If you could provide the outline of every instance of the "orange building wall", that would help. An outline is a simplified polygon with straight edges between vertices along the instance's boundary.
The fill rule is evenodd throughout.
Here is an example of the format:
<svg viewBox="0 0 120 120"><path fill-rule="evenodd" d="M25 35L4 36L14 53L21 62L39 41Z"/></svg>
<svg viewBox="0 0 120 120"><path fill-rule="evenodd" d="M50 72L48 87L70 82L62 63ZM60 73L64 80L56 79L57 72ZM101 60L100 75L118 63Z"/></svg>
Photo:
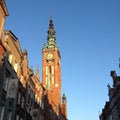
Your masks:
<svg viewBox="0 0 120 120"><path fill-rule="evenodd" d="M0 56L4 54L5 50L1 44L0 45Z"/></svg>

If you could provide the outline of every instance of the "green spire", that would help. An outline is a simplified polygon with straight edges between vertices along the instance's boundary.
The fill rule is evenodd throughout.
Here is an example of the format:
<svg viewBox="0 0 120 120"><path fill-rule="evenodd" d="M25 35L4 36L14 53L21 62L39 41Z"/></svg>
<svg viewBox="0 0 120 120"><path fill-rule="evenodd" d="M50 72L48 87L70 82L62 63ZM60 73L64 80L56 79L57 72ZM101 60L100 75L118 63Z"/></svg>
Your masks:
<svg viewBox="0 0 120 120"><path fill-rule="evenodd" d="M54 27L52 19L52 17L50 17L49 29L48 30L47 44L48 48L55 48L56 46L56 39Z"/></svg>

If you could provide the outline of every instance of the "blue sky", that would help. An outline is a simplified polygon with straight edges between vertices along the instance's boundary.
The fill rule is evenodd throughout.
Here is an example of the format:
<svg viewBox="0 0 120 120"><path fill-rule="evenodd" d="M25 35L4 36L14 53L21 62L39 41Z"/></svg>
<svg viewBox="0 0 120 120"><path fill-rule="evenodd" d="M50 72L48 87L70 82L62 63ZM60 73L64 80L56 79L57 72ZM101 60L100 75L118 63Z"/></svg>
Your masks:
<svg viewBox="0 0 120 120"><path fill-rule="evenodd" d="M5 25L5 29L10 29L18 38L20 42L22 49L27 49L28 52L29 66L33 66L34 70L38 65L41 73L42 55L42 51L43 43L46 42L48 26L49 26L50 15L52 15L54 25L56 33L57 42L61 55L62 84L62 91L66 93L67 98L68 116L69 120L98 120L98 112L101 111L104 106L105 102L108 98L107 84L110 83L112 87L112 79L110 76L110 70L116 70L118 75L120 74L120 70L118 66L119 62L118 60L120 56L120 0L36 0L32 1L28 0L19 0L21 1L13 0L6 0L7 8L8 6L9 15L6 19Z"/></svg>

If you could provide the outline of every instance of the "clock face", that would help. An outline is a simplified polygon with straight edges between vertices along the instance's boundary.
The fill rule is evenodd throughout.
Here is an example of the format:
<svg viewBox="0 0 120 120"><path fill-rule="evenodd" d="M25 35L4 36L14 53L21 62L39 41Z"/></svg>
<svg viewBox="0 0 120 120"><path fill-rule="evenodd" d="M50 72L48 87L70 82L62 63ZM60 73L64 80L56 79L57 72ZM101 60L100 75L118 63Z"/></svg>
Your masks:
<svg viewBox="0 0 120 120"><path fill-rule="evenodd" d="M49 60L52 60L54 57L52 53L48 53L46 57L48 61Z"/></svg>

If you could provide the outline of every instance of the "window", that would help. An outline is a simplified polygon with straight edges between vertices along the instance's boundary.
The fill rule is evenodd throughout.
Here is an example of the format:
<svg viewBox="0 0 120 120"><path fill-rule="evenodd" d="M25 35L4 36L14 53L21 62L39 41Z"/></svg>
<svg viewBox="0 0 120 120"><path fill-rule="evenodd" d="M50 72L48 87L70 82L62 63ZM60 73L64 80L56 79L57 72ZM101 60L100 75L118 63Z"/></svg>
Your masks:
<svg viewBox="0 0 120 120"><path fill-rule="evenodd" d="M8 116L8 120L13 120L11 119L12 115L12 112L10 111Z"/></svg>
<svg viewBox="0 0 120 120"><path fill-rule="evenodd" d="M21 107L24 108L24 97L22 95L22 102Z"/></svg>
<svg viewBox="0 0 120 120"><path fill-rule="evenodd" d="M17 103L20 104L21 94L19 91L18 95L18 99Z"/></svg>
<svg viewBox="0 0 120 120"><path fill-rule="evenodd" d="M35 102L37 102L37 94L35 94Z"/></svg>
<svg viewBox="0 0 120 120"><path fill-rule="evenodd" d="M31 90L30 91L30 86L27 87L28 94L30 94Z"/></svg>
<svg viewBox="0 0 120 120"><path fill-rule="evenodd" d="M112 115L110 115L110 120L114 120L112 118Z"/></svg>
<svg viewBox="0 0 120 120"><path fill-rule="evenodd" d="M42 103L41 99L39 103L40 107L42 107Z"/></svg>
<svg viewBox="0 0 120 120"><path fill-rule="evenodd" d="M48 66L46 66L46 75L48 75Z"/></svg>
<svg viewBox="0 0 120 120"><path fill-rule="evenodd" d="M18 68L18 64L15 62L14 67L14 69L17 73Z"/></svg>
<svg viewBox="0 0 120 120"><path fill-rule="evenodd" d="M39 104L40 102L40 98L38 96L37 101Z"/></svg>
<svg viewBox="0 0 120 120"><path fill-rule="evenodd" d="M52 76L52 84L54 84L54 76Z"/></svg>
<svg viewBox="0 0 120 120"><path fill-rule="evenodd" d="M10 73L7 69L6 72L6 79L5 79L3 87L6 92L8 88L9 79L10 75Z"/></svg>
<svg viewBox="0 0 120 120"><path fill-rule="evenodd" d="M42 105L42 109L44 109L44 103L42 103L41 107Z"/></svg>
<svg viewBox="0 0 120 120"><path fill-rule="evenodd" d="M40 88L38 85L38 90L39 92Z"/></svg>
<svg viewBox="0 0 120 120"><path fill-rule="evenodd" d="M16 120L19 120L19 115L16 115Z"/></svg>
<svg viewBox="0 0 120 120"><path fill-rule="evenodd" d="M52 75L54 75L54 66L52 66Z"/></svg>
<svg viewBox="0 0 120 120"><path fill-rule="evenodd" d="M1 107L0 116L0 120L3 120L4 112L5 107L3 106Z"/></svg>
<svg viewBox="0 0 120 120"><path fill-rule="evenodd" d="M10 52L9 57L8 59L10 63L12 63L13 56Z"/></svg>
<svg viewBox="0 0 120 120"><path fill-rule="evenodd" d="M33 99L31 97L30 105L33 106Z"/></svg>
<svg viewBox="0 0 120 120"><path fill-rule="evenodd" d="M9 79L7 77L5 81L5 85L4 88L6 92L8 88Z"/></svg>

